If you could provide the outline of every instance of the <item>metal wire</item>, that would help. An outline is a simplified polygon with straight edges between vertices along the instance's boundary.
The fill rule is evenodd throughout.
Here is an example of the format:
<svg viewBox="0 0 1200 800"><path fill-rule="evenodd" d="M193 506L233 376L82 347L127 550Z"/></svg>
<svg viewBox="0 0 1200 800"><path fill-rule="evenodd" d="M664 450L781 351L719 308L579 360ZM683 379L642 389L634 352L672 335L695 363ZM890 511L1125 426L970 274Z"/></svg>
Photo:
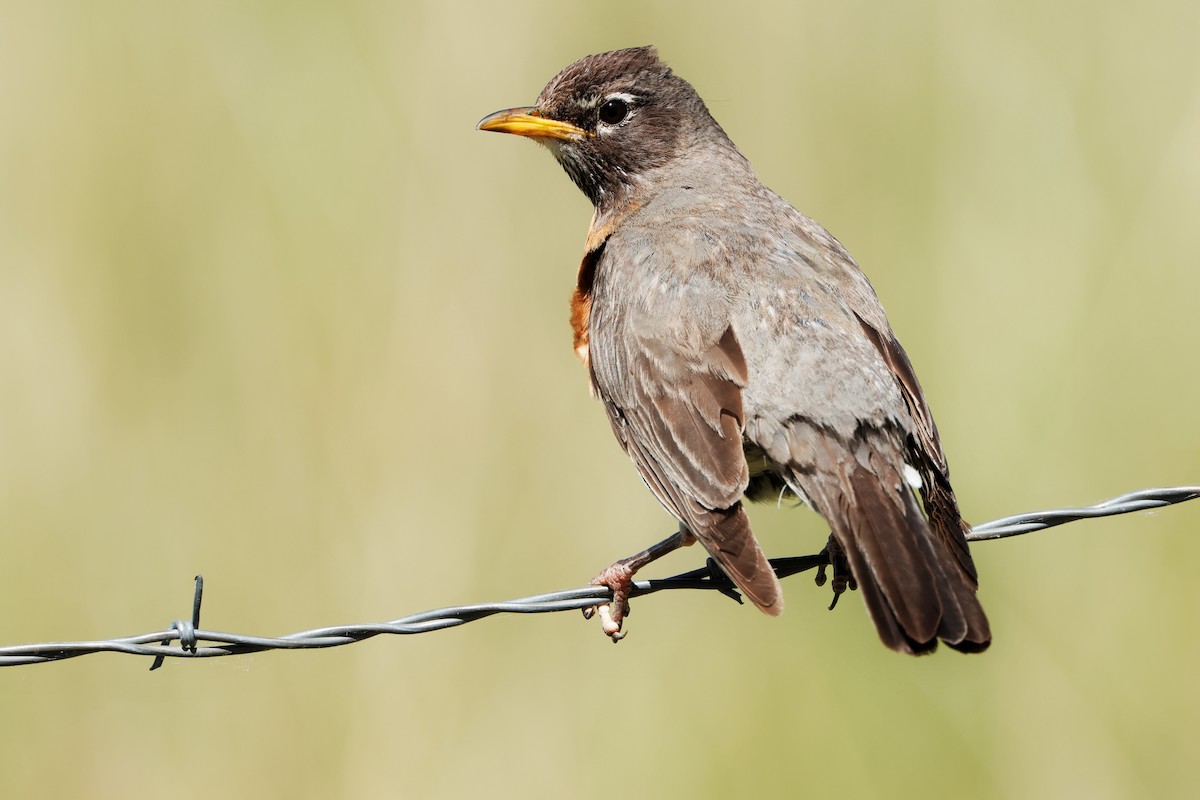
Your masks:
<svg viewBox="0 0 1200 800"><path fill-rule="evenodd" d="M527 614L580 610L612 599L607 587L591 586L505 601L436 609L407 616L388 622L328 627L297 632L272 638L205 630L198 628L204 579L197 575L191 621L174 620L167 630L107 640L45 643L0 647L0 666L15 666L55 661L102 652L114 652L153 657L152 670L161 666L165 658L205 658L271 651L337 647L383 634L415 634L451 628L501 613ZM1007 538L1079 520L1137 512L1168 506L1200 497L1200 485L1134 491L1091 506L1026 513L976 525L967 538L972 541ZM667 578L635 581L632 598L675 589L715 590L741 601L727 578L710 562L707 567ZM823 555L771 559L777 575L782 578L828 563ZM181 648L169 646L179 640Z"/></svg>

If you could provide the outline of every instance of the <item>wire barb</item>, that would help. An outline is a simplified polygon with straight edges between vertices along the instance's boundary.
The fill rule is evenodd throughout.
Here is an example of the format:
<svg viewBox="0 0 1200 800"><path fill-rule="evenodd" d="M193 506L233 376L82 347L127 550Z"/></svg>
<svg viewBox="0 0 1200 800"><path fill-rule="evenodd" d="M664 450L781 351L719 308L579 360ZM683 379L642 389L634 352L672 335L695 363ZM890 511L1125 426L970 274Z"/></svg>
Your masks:
<svg viewBox="0 0 1200 800"><path fill-rule="evenodd" d="M415 614L389 622L329 627L297 632L274 638L200 630L200 610L203 592L203 577L196 575L191 622L173 621L167 630L111 640L46 643L0 647L0 666L15 666L56 661L101 652L116 652L153 657L152 670L161 666L167 657L208 658L277 650L315 649L341 646L383 634L410 635L451 628L498 614L532 614L579 610L612 600L611 590L601 586L589 586L506 601L437 609ZM1137 490L1091 506L1020 514L977 525L966 537L973 542L1013 537L1079 520L1150 510L1200 498L1200 486ZM634 581L631 598L666 590L685 589L715 590L733 597L727 577L708 566L668 578ZM771 563L780 579L829 563L824 553L814 555L771 559ZM180 649L170 649L172 641L180 641Z"/></svg>
<svg viewBox="0 0 1200 800"><path fill-rule="evenodd" d="M192 618L190 622L173 621L167 630L176 633L175 637L169 636L160 643L165 647L169 646L173 638L179 639L182 650L192 655L196 653L198 641L196 631L199 626L200 611L203 593L203 576L198 574L194 578L195 583ZM165 655L160 653L156 655L149 670L153 671L161 667L165 661Z"/></svg>

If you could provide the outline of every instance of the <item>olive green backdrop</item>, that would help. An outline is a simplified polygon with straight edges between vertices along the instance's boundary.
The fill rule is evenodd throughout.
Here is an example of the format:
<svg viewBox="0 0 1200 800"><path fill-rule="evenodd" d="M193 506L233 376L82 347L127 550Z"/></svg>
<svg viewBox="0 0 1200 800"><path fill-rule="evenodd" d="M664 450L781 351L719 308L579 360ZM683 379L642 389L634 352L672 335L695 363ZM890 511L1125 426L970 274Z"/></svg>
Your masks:
<svg viewBox="0 0 1200 800"><path fill-rule="evenodd" d="M586 53L651 42L695 86L768 183L835 232L870 274L925 384L970 519L1096 501L1132 489L1200 480L1196 342L1200 333L1200 7L1193 3L548 2L2 2L0 17L0 643L107 637L158 629L189 611L192 574L208 578L204 627L265 635L571 587L673 528L616 445L571 350L566 308L591 209L546 152L524 141L475 132L475 121L497 108L530 102L555 71ZM327 650L166 665L114 654L0 671L0 794L6 797L208 797L214 785L231 797L718 797L1185 797L1197 792L1200 506L1185 506L976 546L996 644L984 657L901 658L881 648L856 595L832 613L808 574L787 580L788 613L773 621L715 595L676 592L635 603L627 640L616 648L576 615L496 618L459 630ZM771 555L815 552L826 532L807 510L760 508L752 516ZM663 576L701 563L692 549L652 570Z"/></svg>

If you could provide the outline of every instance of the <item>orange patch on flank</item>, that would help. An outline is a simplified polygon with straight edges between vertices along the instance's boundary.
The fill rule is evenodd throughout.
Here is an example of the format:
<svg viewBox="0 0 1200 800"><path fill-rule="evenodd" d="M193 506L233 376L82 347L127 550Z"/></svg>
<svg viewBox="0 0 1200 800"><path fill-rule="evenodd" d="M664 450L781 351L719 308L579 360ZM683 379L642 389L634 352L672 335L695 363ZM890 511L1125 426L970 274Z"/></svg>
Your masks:
<svg viewBox="0 0 1200 800"><path fill-rule="evenodd" d="M571 297L571 320L574 348L577 356L585 366L590 366L589 345L589 328L592 293L596 267L608 238L616 227L618 223L638 208L640 204L630 203L618 214L610 215L604 224L597 226L597 219L594 215L587 239L585 252L578 271L577 286Z"/></svg>
<svg viewBox="0 0 1200 800"><path fill-rule="evenodd" d="M571 304L571 323L574 339L574 348L578 357L585 366L589 366L589 323L591 303L592 299L590 292L585 292L578 288L572 293Z"/></svg>

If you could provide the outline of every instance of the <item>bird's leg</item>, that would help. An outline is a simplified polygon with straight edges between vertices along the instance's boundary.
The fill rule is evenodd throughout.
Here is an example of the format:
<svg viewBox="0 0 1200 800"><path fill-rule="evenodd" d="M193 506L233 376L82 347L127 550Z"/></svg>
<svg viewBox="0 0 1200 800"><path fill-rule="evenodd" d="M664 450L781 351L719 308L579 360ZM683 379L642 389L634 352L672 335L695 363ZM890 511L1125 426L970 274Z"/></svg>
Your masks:
<svg viewBox="0 0 1200 800"><path fill-rule="evenodd" d="M834 610L840 597L847 589L856 590L857 586L850 569L848 560L843 549L831 533L825 547L820 554L826 558L827 564L819 565L815 580L816 586L823 586L826 581L826 566L832 566L832 577L831 588L834 594L828 610Z"/></svg>
<svg viewBox="0 0 1200 800"><path fill-rule="evenodd" d="M630 613L629 596L632 589L634 574L644 566L681 547L693 544L696 538L681 524L679 531L671 536L632 556L619 560L604 570L591 581L591 585L606 586L614 593L612 602L584 609L584 616L589 619L594 615L599 615L604 633L616 642L624 637L621 627L624 617Z"/></svg>

